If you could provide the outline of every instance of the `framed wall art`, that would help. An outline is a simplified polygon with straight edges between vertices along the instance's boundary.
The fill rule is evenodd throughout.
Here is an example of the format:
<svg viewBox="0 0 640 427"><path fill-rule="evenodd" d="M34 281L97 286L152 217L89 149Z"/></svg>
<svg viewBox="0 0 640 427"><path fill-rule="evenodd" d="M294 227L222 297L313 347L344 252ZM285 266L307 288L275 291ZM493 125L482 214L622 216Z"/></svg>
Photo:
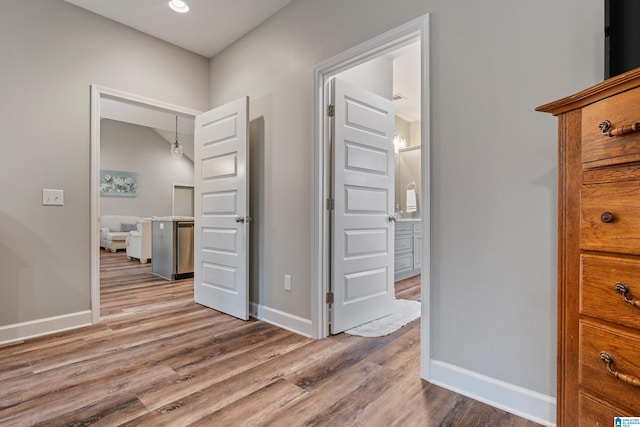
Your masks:
<svg viewBox="0 0 640 427"><path fill-rule="evenodd" d="M100 172L100 192L101 196L137 196L137 172L120 171L101 169Z"/></svg>

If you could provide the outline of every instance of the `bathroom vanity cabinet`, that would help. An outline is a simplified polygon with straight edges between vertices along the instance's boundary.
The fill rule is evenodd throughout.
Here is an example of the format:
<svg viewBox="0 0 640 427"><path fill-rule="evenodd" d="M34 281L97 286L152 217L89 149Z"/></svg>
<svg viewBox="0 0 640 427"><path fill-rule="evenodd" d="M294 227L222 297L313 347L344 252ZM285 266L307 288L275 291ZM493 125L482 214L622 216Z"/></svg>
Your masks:
<svg viewBox="0 0 640 427"><path fill-rule="evenodd" d="M419 274L421 266L420 264L421 258L420 247L421 249L421 220L417 219L399 219L395 224L395 260L394 265L395 271L394 278L396 281Z"/></svg>

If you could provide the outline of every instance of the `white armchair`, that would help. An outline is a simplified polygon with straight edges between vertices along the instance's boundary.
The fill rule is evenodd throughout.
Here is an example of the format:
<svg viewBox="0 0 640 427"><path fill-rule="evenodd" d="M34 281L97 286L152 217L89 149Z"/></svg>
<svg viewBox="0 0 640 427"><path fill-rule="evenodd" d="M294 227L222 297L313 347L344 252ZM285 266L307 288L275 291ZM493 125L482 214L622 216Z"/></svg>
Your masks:
<svg viewBox="0 0 640 427"><path fill-rule="evenodd" d="M129 259L136 258L143 264L150 260L152 252L151 235L151 221L144 219L137 222L137 230L129 232L126 243L126 254Z"/></svg>

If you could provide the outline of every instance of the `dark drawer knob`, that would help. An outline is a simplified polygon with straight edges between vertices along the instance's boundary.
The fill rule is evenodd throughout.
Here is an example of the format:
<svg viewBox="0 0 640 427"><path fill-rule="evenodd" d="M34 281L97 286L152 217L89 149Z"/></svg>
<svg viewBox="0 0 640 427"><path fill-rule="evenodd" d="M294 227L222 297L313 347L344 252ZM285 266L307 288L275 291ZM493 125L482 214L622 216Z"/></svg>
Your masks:
<svg viewBox="0 0 640 427"><path fill-rule="evenodd" d="M614 215L610 212L605 212L601 214L600 218L603 223L610 223L614 221Z"/></svg>

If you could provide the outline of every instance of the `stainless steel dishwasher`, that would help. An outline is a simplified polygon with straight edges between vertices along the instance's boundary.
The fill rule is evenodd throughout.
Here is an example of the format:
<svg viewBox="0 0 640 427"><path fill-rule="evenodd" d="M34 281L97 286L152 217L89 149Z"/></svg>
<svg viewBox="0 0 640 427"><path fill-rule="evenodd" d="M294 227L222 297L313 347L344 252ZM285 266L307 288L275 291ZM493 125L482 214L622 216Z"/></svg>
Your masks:
<svg viewBox="0 0 640 427"><path fill-rule="evenodd" d="M170 280L193 277L194 265L194 240L193 236L194 228L194 224L193 220L172 219L158 219L152 221L152 273Z"/></svg>

